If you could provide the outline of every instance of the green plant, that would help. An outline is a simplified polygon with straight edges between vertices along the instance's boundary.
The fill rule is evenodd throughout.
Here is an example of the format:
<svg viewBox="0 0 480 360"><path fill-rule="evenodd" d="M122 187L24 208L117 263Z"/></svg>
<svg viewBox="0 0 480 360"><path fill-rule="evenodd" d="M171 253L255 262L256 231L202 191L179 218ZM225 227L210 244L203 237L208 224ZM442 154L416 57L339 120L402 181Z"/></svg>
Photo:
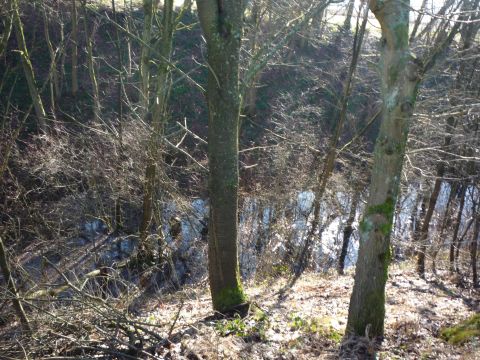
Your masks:
<svg viewBox="0 0 480 360"><path fill-rule="evenodd" d="M237 313L233 319L226 319L218 321L215 326L218 333L222 336L226 336L233 335L241 337L246 341L266 341L266 332L270 324L268 318L267 314L259 309L255 309L252 315L246 318L241 318Z"/></svg>
<svg viewBox="0 0 480 360"><path fill-rule="evenodd" d="M308 319L303 318L297 314L293 314L289 317L291 321L289 325L291 330L296 330L301 331L305 333L311 334L315 334L321 337L332 341L336 343L340 343L344 335L334 328L327 319L318 318Z"/></svg>
<svg viewBox="0 0 480 360"><path fill-rule="evenodd" d="M440 334L442 338L450 343L455 345L459 345L469 341L475 338L480 338L480 313L467 319L452 327L448 327L441 330Z"/></svg>

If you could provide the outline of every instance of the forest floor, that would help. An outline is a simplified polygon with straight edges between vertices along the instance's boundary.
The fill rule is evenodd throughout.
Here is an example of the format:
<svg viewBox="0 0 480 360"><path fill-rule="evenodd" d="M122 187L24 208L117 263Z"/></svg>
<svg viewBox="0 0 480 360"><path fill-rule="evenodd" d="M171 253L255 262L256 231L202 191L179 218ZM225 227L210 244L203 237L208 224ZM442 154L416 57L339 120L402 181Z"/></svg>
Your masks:
<svg viewBox="0 0 480 360"><path fill-rule="evenodd" d="M55 310L54 321L43 321L41 316L34 320L36 329L34 336L27 338L19 336L19 325L14 321L0 327L0 359L130 359L233 359L257 360L337 359L346 323L349 299L353 284L353 274L350 269L344 277L334 274L306 273L293 283L284 274L285 269L278 267L276 275L264 276L261 280L244 284L252 305L249 317L218 320L214 318L206 278L198 285L167 294L158 293L140 296L130 307L128 318L144 326L145 331L125 328L129 336L121 335L122 325L101 327L99 306L91 304L75 310L72 305L50 307L50 316ZM431 275L425 280L418 277L409 262L391 266L386 293L386 323L385 338L377 354L377 359L480 359L480 341L478 337L463 344L453 346L440 337L440 331L480 312L480 292L459 285L441 271L435 278ZM59 323L68 316L68 324L84 324L79 327ZM366 341L366 360L370 351L371 342ZM114 309L118 304L111 298L107 302ZM132 352L129 343L134 344L138 351ZM116 317L114 312L106 318Z"/></svg>
<svg viewBox="0 0 480 360"><path fill-rule="evenodd" d="M180 302L178 293L170 299L146 303L144 310L147 317L165 318L165 312L177 318L172 343L165 347L157 349L157 354L166 359L336 359L347 318L349 298L353 284L353 273L344 276L309 273L304 275L292 285L285 278L271 277L258 284L247 284L246 288L250 299L259 308L246 318L220 321L208 320L208 316L212 314L207 285L183 291ZM387 287L385 339L377 355L379 359L480 359L480 339L461 345L452 345L441 339L439 334L441 329L455 324L479 312L479 293L471 289L460 288L448 279L432 278L420 279L409 264L392 266Z"/></svg>

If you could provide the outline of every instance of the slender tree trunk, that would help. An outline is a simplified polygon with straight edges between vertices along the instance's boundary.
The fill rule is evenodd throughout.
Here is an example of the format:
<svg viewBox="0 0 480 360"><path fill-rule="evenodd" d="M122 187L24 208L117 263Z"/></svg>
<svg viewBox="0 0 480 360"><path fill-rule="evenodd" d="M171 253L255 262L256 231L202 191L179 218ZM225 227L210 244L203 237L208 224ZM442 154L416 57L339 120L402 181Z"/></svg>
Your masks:
<svg viewBox="0 0 480 360"><path fill-rule="evenodd" d="M71 38L72 44L71 65L72 69L71 70L71 88L72 96L76 98L79 89L78 84L78 14L77 9L76 0L71 0L72 22L72 31Z"/></svg>
<svg viewBox="0 0 480 360"><path fill-rule="evenodd" d="M346 31L350 31L351 27L351 23L354 9L355 1L356 0L350 0L348 4L346 16L343 26L343 27Z"/></svg>
<svg viewBox="0 0 480 360"><path fill-rule="evenodd" d="M372 0L368 5L381 25L382 37L381 73L383 105L383 119L375 146L369 197L360 227L360 245L356 269L354 286L350 301L347 328L347 333L364 336L366 332L372 337L382 337L384 330L385 302L385 287L388 275L388 267L391 261L390 236L395 206L399 189L402 168L409 128L418 89L420 68L410 52L408 45L409 1L384 0L380 1Z"/></svg>
<svg viewBox="0 0 480 360"><path fill-rule="evenodd" d="M417 257L417 272L421 277L425 277L425 259L427 248L428 236L430 224L440 191L445 170L445 163L441 162L437 168L437 172L433 190L430 196L428 204L428 209L424 218L418 238L416 242L419 246ZM456 123L452 117L447 118L446 130L447 136L445 137L444 144L444 148L447 149L450 144Z"/></svg>
<svg viewBox="0 0 480 360"><path fill-rule="evenodd" d="M354 228L352 226L356 216L356 213L359 201L360 201L361 193L360 189L356 189L355 193L353 195L350 211L348 218L343 231L343 238L341 251L338 264L338 274L343 275L344 273L345 261L347 254L351 236L353 232Z"/></svg>
<svg viewBox="0 0 480 360"><path fill-rule="evenodd" d="M479 287L477 267L477 251L479 239L480 229L480 211L477 210L477 212L475 215L475 226L470 245L470 258L471 262L472 274L473 287L475 288Z"/></svg>
<svg viewBox="0 0 480 360"><path fill-rule="evenodd" d="M207 41L209 71L207 89L207 100L209 112L208 133L209 183L210 207L209 236L208 250L210 287L214 309L220 312L224 312L246 301L240 278L237 249L237 212L239 179L238 178L238 129L241 104L239 86L239 53L242 34L244 2L236 0L196 0L201 25Z"/></svg>
<svg viewBox="0 0 480 360"><path fill-rule="evenodd" d="M174 25L173 20L173 0L165 0L164 3L162 19L162 33L159 50L161 57L157 74L156 91L153 103L149 108L152 109L152 130L148 152L148 156L145 179L145 186L143 204L143 213L140 231L140 249L145 252L147 258L152 256L152 246L146 243L149 230L153 216L153 204L155 196L155 192L157 172L157 163L159 160L159 149L161 145L160 141L163 134L163 130L167 115L168 94L170 89L169 78L170 71L168 63L171 56Z"/></svg>
<svg viewBox="0 0 480 360"><path fill-rule="evenodd" d="M420 33L418 36L419 39L423 37L424 35L429 34L436 22L440 19L444 18L444 16L446 12L455 2L455 0L446 0L442 7L441 8L437 13L436 15L432 17L432 18L422 31Z"/></svg>
<svg viewBox="0 0 480 360"><path fill-rule="evenodd" d="M130 36L126 36L127 61L126 67L127 71L127 75L129 78L132 74L132 57L131 40ZM127 4L127 0L124 0L125 24L125 28L128 33L130 32L131 26L132 17L131 13L132 11L132 7L131 0L130 1L128 5Z"/></svg>
<svg viewBox="0 0 480 360"><path fill-rule="evenodd" d="M476 209L477 203L472 194L472 206L471 210L472 212L472 216L471 218L466 225L464 230L462 236L460 236L457 242L457 246L455 252L455 260L454 258L455 268L456 272L460 272L460 266L459 261L460 249L467 234L472 224L474 223L475 219Z"/></svg>
<svg viewBox="0 0 480 360"><path fill-rule="evenodd" d="M458 246L457 242L459 229L461 224L462 215L464 207L467 186L463 183L459 196L460 200L460 204L459 206L457 215L454 226L454 230L450 247L449 259L450 265L449 270L452 274L454 270L455 250L456 246Z"/></svg>
<svg viewBox="0 0 480 360"><path fill-rule="evenodd" d="M21 302L18 296L18 294L13 277L12 276L10 270L4 244L2 239L0 237L0 269L4 276L7 285L7 289L10 294L13 305L19 319L25 332L31 333L31 327L24 310Z"/></svg>
<svg viewBox="0 0 480 360"><path fill-rule="evenodd" d="M7 3L8 8L4 11L6 11L6 15L4 18L4 25L2 34L0 38L0 58L2 57L5 50L6 50L11 33L13 21L12 5L9 1L9 3Z"/></svg>
<svg viewBox="0 0 480 360"><path fill-rule="evenodd" d="M424 12L426 8L428 0L423 0L417 17L414 23L414 25L412 31L410 35L409 42L411 43L414 41L415 37L420 25L423 18Z"/></svg>
<svg viewBox="0 0 480 360"><path fill-rule="evenodd" d="M24 36L23 27L19 12L19 8L17 0L11 0L10 6L13 10L13 21L14 29L20 53L22 65L33 105L39 123L39 127L42 132L46 132L47 128L46 117L46 113L39 93L36 84L34 71L30 59Z"/></svg>
<svg viewBox="0 0 480 360"><path fill-rule="evenodd" d="M453 182L450 186L450 192L445 209L439 236L439 242L434 249L432 253L432 271L435 275L436 271L436 260L438 253L443 246L444 242L444 233L446 229L449 225L451 221L450 215L451 211L451 205L456 196L457 188L457 184Z"/></svg>
<svg viewBox="0 0 480 360"><path fill-rule="evenodd" d="M140 91L141 107L144 115L148 113L150 101L150 50L147 46L143 45L141 50L140 63L141 86ZM143 0L144 20L144 25L142 39L144 44L150 44L152 35L152 24L157 4L156 0Z"/></svg>
<svg viewBox="0 0 480 360"><path fill-rule="evenodd" d="M50 81L51 95L51 111L54 117L55 115L55 107L56 102L60 99L60 87L59 76L57 68L57 59L56 52L51 41L49 33L49 26L48 15L46 9L46 3L43 8L44 28L44 34L48 49L50 57L51 67L52 76Z"/></svg>
<svg viewBox="0 0 480 360"><path fill-rule="evenodd" d="M88 11L86 5L86 0L83 0L84 24L85 39L86 43L87 55L87 62L90 79L92 87L93 108L94 118L97 123L100 119L100 115L101 109L99 95L98 84L96 74L93 52L94 30L90 34L89 28L90 24L89 23Z"/></svg>
<svg viewBox="0 0 480 360"><path fill-rule="evenodd" d="M320 172L317 181L318 186L315 191L315 196L313 204L313 220L305 242L304 248L301 253L298 262L298 268L300 273L304 270L308 263L315 234L320 224L320 210L321 204L326 188L329 179L333 171L337 154L337 147L342 131L344 123L346 119L348 102L350 95L357 64L360 53L368 17L368 8L366 8L364 14L361 26L357 23L352 52L352 59L348 71L348 75L343 86L343 92L338 104L339 111L338 118L334 132L331 138L328 151L324 161L322 172Z"/></svg>

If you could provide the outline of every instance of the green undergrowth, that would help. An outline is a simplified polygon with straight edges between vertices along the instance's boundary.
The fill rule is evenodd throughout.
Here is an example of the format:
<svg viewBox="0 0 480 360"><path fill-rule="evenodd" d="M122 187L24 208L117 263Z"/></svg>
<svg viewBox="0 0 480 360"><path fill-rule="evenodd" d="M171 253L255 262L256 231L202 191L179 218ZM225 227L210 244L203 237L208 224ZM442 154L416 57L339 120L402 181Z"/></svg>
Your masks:
<svg viewBox="0 0 480 360"><path fill-rule="evenodd" d="M340 343L343 337L343 334L332 326L328 318L315 318L309 319L303 318L297 314L292 314L290 317L290 329L294 331L297 330L309 334L315 334L321 337L332 341L337 344Z"/></svg>
<svg viewBox="0 0 480 360"><path fill-rule="evenodd" d="M215 325L215 329L220 336L227 336L232 335L240 337L247 341L267 341L266 332L270 326L270 322L266 313L256 307L252 307L252 314L244 318L242 318L236 313L233 319L223 319L218 321Z"/></svg>
<svg viewBox="0 0 480 360"><path fill-rule="evenodd" d="M441 337L445 340L449 342L450 344L459 345L463 344L474 339L480 339L480 312L454 326L442 329L440 333Z"/></svg>

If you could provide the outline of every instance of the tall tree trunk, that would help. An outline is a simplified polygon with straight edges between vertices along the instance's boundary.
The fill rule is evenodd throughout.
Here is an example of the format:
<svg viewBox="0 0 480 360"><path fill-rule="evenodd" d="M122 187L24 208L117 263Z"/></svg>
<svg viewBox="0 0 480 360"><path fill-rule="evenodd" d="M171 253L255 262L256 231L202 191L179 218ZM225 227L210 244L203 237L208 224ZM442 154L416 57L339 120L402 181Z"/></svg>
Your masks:
<svg viewBox="0 0 480 360"><path fill-rule="evenodd" d="M460 249L467 234L472 224L474 223L475 219L476 208L477 204L476 200L472 198L472 205L471 209L472 213L472 216L467 223L463 232L462 236L460 236L457 242L457 245L455 253L455 260L454 260L456 272L460 272L460 266L459 261Z"/></svg>
<svg viewBox="0 0 480 360"><path fill-rule="evenodd" d="M209 112L208 131L209 183L210 209L209 234L208 250L210 287L214 310L224 312L244 302L246 298L243 291L240 278L237 249L237 212L239 179L238 168L238 131L241 102L239 88L239 53L242 34L242 21L245 2L236 0L196 0L200 21L207 43L209 71L207 89L207 99Z"/></svg>
<svg viewBox="0 0 480 360"><path fill-rule="evenodd" d="M128 6L127 4L127 0L124 0L125 23L125 28L127 33L130 32L132 19L132 5L131 0L130 0ZM130 36L126 36L126 40L127 60L126 68L127 70L127 75L129 78L132 74L132 57L131 40Z"/></svg>
<svg viewBox="0 0 480 360"><path fill-rule="evenodd" d="M148 107L152 110L152 131L148 151L148 155L145 179L145 184L143 204L143 214L140 229L140 250L146 252L142 254L148 258L152 257L152 245L147 243L148 232L153 218L153 203L154 203L157 172L157 163L159 159L160 140L163 135L163 131L167 115L167 106L170 87L169 81L170 69L168 64L171 57L174 21L173 16L174 0L165 0L163 5L162 24L162 31L159 49L159 53L162 58L159 61L159 65L157 74L156 91L152 105Z"/></svg>
<svg viewBox="0 0 480 360"><path fill-rule="evenodd" d="M308 264L312 246L316 231L320 224L320 210L321 204L326 188L329 179L333 171L337 154L337 147L342 131L346 119L348 102L350 95L355 72L360 53L368 17L368 8L366 8L364 14L361 26L357 23L352 52L352 59L348 71L348 75L343 86L343 91L338 104L339 111L338 118L334 132L330 140L329 147L323 163L323 169L319 174L317 180L317 186L315 190L315 196L313 204L313 219L305 243L304 248L300 254L298 262L298 269L300 274Z"/></svg>
<svg viewBox="0 0 480 360"><path fill-rule="evenodd" d="M451 208L452 202L454 201L457 191L457 183L450 183L450 193L446 204L439 236L438 237L439 239L432 253L432 271L435 275L436 271L436 260L438 253L444 245L444 232L451 222L451 216L450 218Z"/></svg>
<svg viewBox="0 0 480 360"><path fill-rule="evenodd" d="M50 57L51 67L51 78L50 82L51 94L51 111L54 117L55 115L55 106L56 102L60 99L61 94L58 70L57 69L57 59L56 52L51 41L49 33L49 25L48 16L46 8L46 3L43 7L44 29L44 33L45 39L49 53Z"/></svg>
<svg viewBox="0 0 480 360"><path fill-rule="evenodd" d="M24 310L21 302L18 296L18 294L13 277L12 276L10 270L4 244L2 238L0 238L0 269L4 276L7 285L7 289L11 296L12 303L21 323L24 330L29 333L31 332L31 327Z"/></svg>
<svg viewBox="0 0 480 360"><path fill-rule="evenodd" d="M144 19L143 23L144 25L142 37L142 42L147 45L142 45L140 60L140 66L141 86L140 90L141 108L144 115L148 113L150 101L150 50L148 46L145 46L151 44L153 18L156 11L157 1L153 0L143 0Z"/></svg>
<svg viewBox="0 0 480 360"><path fill-rule="evenodd" d="M423 18L424 12L425 11L428 0L423 0L421 6L419 10L418 15L414 23L414 25L412 31L410 35L409 41L411 44L414 40L419 27Z"/></svg>
<svg viewBox="0 0 480 360"><path fill-rule="evenodd" d="M79 89L78 84L78 15L76 1L78 0L71 0L72 24L72 31L71 38L72 44L71 65L72 69L71 70L71 90L73 97L76 97Z"/></svg>
<svg viewBox="0 0 480 360"><path fill-rule="evenodd" d="M480 229L480 212L477 208L476 214L474 214L475 218L475 225L474 230L470 244L470 258L471 262L472 274L473 287L475 288L479 287L477 268L477 251L479 239Z"/></svg>
<svg viewBox="0 0 480 360"><path fill-rule="evenodd" d="M84 29L87 53L87 63L92 89L93 106L93 110L94 118L96 122L100 121L100 115L101 109L99 95L98 84L96 75L95 64L94 59L93 52L94 30L91 34L88 27L90 27L87 7L86 0L83 0Z"/></svg>
<svg viewBox="0 0 480 360"><path fill-rule="evenodd" d="M454 270L455 250L457 245L458 234L461 223L462 215L464 207L467 187L464 183L461 188L459 196L460 200L460 204L458 210L457 216L455 220L453 236L450 245L449 261L450 263L449 270L452 274Z"/></svg>
<svg viewBox="0 0 480 360"><path fill-rule="evenodd" d="M355 1L356 0L350 0L348 4L346 16L343 26L343 27L346 31L350 31L351 27L351 23L354 9Z"/></svg>
<svg viewBox="0 0 480 360"><path fill-rule="evenodd" d="M9 3L7 3L7 9L5 9L6 14L7 15L3 17L3 25L4 23L2 35L0 37L0 58L2 57L5 50L6 50L11 33L13 21L12 22L13 16L11 9L12 11L12 5L9 1Z"/></svg>
<svg viewBox="0 0 480 360"><path fill-rule="evenodd" d="M30 95L39 124L40 131L46 132L47 128L46 117L46 113L36 84L34 71L30 59L24 36L23 27L19 12L19 8L17 0L11 0L10 6L13 10L13 21L14 29L20 53L22 65L27 83Z"/></svg>
<svg viewBox="0 0 480 360"><path fill-rule="evenodd" d="M344 274L345 261L347 254L351 236L353 232L354 228L352 226L356 216L356 212L361 195L360 189L356 189L354 194L353 194L351 206L349 216L345 225L343 232L343 237L342 246L337 269L339 274L342 275Z"/></svg>
<svg viewBox="0 0 480 360"><path fill-rule="evenodd" d="M383 119L375 146L369 197L360 227L360 245L356 269L354 286L350 301L347 328L347 333L364 336L367 330L370 337L382 337L384 330L385 302L385 287L388 275L388 267L391 260L390 237L393 215L397 198L410 121L415 103L419 81L419 65L410 53L408 45L409 1L384 0L380 1L372 0L368 5L381 25L382 37L381 73L383 106Z"/></svg>
<svg viewBox="0 0 480 360"><path fill-rule="evenodd" d="M428 209L424 218L418 238L416 242L419 246L417 257L417 271L420 276L424 278L425 272L425 259L427 248L428 236L430 223L431 221L440 191L445 170L445 163L442 161L437 168L437 172L433 190L430 196L428 204ZM453 117L448 117L446 125L446 133L449 134L445 137L444 144L444 148L447 149L451 142L453 131L456 125L456 123Z"/></svg>

